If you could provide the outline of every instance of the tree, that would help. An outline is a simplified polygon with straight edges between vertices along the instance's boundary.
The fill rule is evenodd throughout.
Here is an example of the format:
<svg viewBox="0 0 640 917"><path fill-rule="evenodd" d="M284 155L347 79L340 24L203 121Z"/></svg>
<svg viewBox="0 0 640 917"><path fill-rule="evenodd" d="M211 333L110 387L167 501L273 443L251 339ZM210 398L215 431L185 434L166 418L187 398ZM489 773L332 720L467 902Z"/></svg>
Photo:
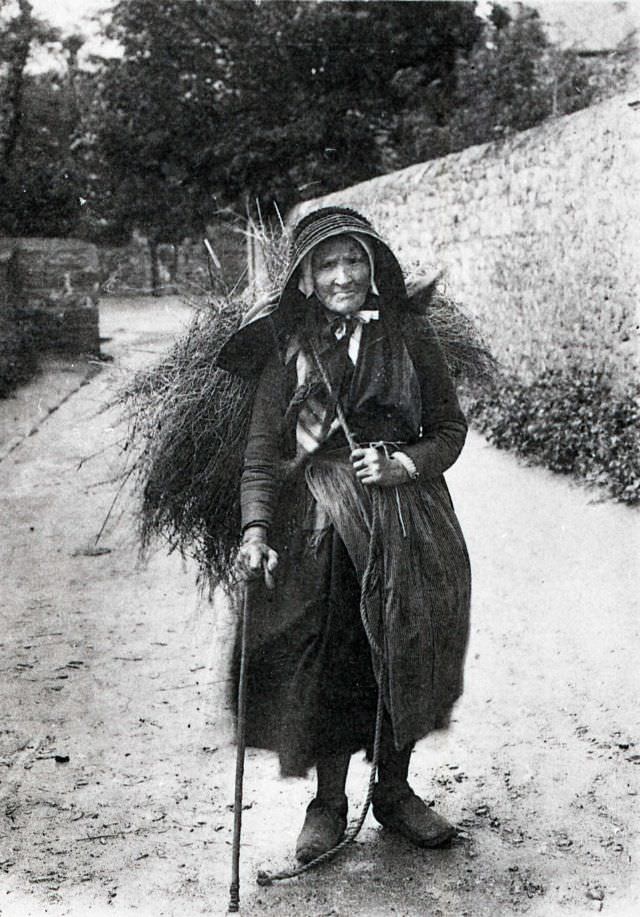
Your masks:
<svg viewBox="0 0 640 917"><path fill-rule="evenodd" d="M153 288L157 289L158 247L161 243L177 243L187 234L203 232L217 205L211 190L198 182L197 167L204 141L216 132L215 109L219 89L213 84L218 72L216 46L191 19L207 5L195 0L181 2L137 0L116 5L111 35L118 38L123 48L122 60L105 60L97 74L87 80L84 151L91 179L88 195L93 221L93 236L97 241L123 242L135 228L148 238L151 256Z"/></svg>
<svg viewBox="0 0 640 917"><path fill-rule="evenodd" d="M68 235L76 229L79 216L82 181L77 171L70 148L70 142L77 128L77 113L66 77L56 74L29 75L27 66L33 47L60 41L59 32L34 16L29 0L16 0L15 15L3 15L0 33L0 49L3 64L0 74L1 110L0 135L0 231L13 235Z"/></svg>
<svg viewBox="0 0 640 917"><path fill-rule="evenodd" d="M120 0L115 7L111 34L123 47L122 61L104 63L98 76L91 135L96 179L91 196L104 233L127 234L134 226L143 230L153 243L177 241L184 233L200 232L217 211L229 207L245 210L259 201L265 214L274 200L282 211L300 199L319 196L394 169L525 129L550 115L582 107L591 98L586 70L573 56L551 49L536 13L524 8L516 18L496 3L487 24L476 16L473 2L316 2L295 0Z"/></svg>
<svg viewBox="0 0 640 917"><path fill-rule="evenodd" d="M470 49L480 28L470 3L269 2L260 5L248 0L124 0L115 6L113 32L123 46L123 59L116 65L104 64L99 141L111 174L111 189L104 195L125 222L168 237L209 219L216 208L231 204L243 207L257 199L265 205L276 199L283 208L302 198L324 193L382 173L388 166L384 140L398 104L392 80L399 69L413 68L421 81L441 80L451 92L457 51Z"/></svg>
<svg viewBox="0 0 640 917"><path fill-rule="evenodd" d="M6 76L4 80L2 107L2 161L5 168L9 168L13 159L23 113L22 102L25 77L25 69L35 31L35 23L32 13L32 7L28 0L18 0L18 15L8 21L0 34L0 51L2 61L6 63Z"/></svg>
<svg viewBox="0 0 640 917"><path fill-rule="evenodd" d="M232 72L244 103L227 140L236 150L235 156L223 156L230 164L226 178L237 193L246 186L259 196L276 196L285 205L303 197L315 196L386 172L385 138L393 128L399 103L393 82L399 70L412 71L423 84L438 79L449 86L458 48L470 49L480 27L470 3L339 3L299 4L293 17L290 4L268 3L267 14L253 30L250 62L241 52L249 27L249 16L256 17L249 4L232 4L228 44L235 61Z"/></svg>
<svg viewBox="0 0 640 917"><path fill-rule="evenodd" d="M593 93L589 80L589 69L573 52L557 50L549 43L537 12L524 7L514 19L502 7L496 6L482 36L468 57L459 59L457 67L458 84L455 96L455 106L450 123L450 149L454 151L473 144L497 139L533 126L553 115L566 114L588 105Z"/></svg>
<svg viewBox="0 0 640 917"><path fill-rule="evenodd" d="M4 170L2 195L3 205L0 220L0 227L10 235L29 235L62 236L78 234L85 183L83 175L70 147L77 128L77 114L73 98L65 78L57 74L46 73L30 77L25 83L20 131L16 147L16 154L9 168Z"/></svg>

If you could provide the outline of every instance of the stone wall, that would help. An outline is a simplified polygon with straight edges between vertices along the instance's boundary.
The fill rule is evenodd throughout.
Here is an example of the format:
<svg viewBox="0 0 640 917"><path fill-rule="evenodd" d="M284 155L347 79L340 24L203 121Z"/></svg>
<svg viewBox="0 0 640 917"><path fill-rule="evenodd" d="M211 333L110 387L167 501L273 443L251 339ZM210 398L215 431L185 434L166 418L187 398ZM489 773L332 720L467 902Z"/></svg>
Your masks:
<svg viewBox="0 0 640 917"><path fill-rule="evenodd" d="M561 367L569 363L601 366L621 383L638 369L638 314L640 231L636 190L639 174L640 111L628 105L634 98L620 97L569 116L554 120L502 142L473 147L454 155L404 169L300 206L289 217L294 220L320 204L343 203L361 210L388 239L406 268L434 274L444 268L447 290L476 317L499 360L526 377L550 366Z"/></svg>
<svg viewBox="0 0 640 917"><path fill-rule="evenodd" d="M215 261L208 255L202 240L185 239L177 248L169 244L158 245L158 266L159 292L179 292L196 296L209 293L214 289L233 288L247 271L247 246L243 231L234 224L223 223L208 228L206 235L214 253ZM147 239L135 234L130 243L124 246L101 246L99 252L102 287L105 293L122 295L133 294L147 294L152 292L151 255Z"/></svg>
<svg viewBox="0 0 640 917"><path fill-rule="evenodd" d="M128 294L126 293L145 294L151 292L151 274L148 247L146 240L135 238L127 245L119 246L112 246L100 245L99 252L101 287L105 294Z"/></svg>
<svg viewBox="0 0 640 917"><path fill-rule="evenodd" d="M99 266L97 249L94 245L74 239L29 238L4 241L3 250L11 250L8 298L12 309L21 321L29 323L34 346L38 351L53 350L75 353L99 353L98 297L99 293Z"/></svg>

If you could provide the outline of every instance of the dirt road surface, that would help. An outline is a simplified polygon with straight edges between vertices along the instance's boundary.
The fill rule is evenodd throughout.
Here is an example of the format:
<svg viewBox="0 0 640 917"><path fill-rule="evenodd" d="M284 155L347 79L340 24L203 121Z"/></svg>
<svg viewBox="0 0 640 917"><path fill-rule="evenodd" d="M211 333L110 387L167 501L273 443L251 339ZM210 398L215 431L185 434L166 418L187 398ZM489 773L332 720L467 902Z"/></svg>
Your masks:
<svg viewBox="0 0 640 917"><path fill-rule="evenodd" d="M224 914L228 900L234 750L222 699L231 614L221 603L197 596L191 565L161 550L141 565L128 502L117 508L96 548L95 539L114 496L122 431L116 412L101 409L129 372L165 349L190 314L177 300L106 301L100 327L115 361L39 420L37 432L13 444L0 464L2 555L0 658L0 915L133 915L163 917ZM412 784L459 826L459 836L448 851L419 851L380 830L370 815L355 846L338 861L299 880L264 888L255 884L257 869L277 870L289 864L305 806L313 794L312 780L280 781L271 755L250 751L247 761L242 862L242 914L314 917L475 917L529 914L541 917L577 917L594 913L623 917L640 914L638 779L640 772L638 614L640 541L637 514L497 451L474 434L448 478L471 552L474 571L473 632L468 658L467 687L449 732L423 740L412 758ZM353 816L365 792L367 767L355 760L348 781ZM16 437L15 401L1 406L4 439ZM60 382L43 377L31 392L48 391Z"/></svg>

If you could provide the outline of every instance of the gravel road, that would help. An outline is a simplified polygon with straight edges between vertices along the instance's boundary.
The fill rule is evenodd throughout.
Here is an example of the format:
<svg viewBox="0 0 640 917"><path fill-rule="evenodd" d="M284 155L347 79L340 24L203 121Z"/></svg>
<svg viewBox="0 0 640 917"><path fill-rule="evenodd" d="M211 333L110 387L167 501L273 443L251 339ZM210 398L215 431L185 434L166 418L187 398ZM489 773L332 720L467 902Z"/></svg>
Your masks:
<svg viewBox="0 0 640 917"><path fill-rule="evenodd" d="M130 502L120 501L97 545L95 541L115 493L123 432L116 413L103 407L130 371L160 353L189 318L188 307L170 299L108 300L102 305L101 330L113 362L71 393L61 376L44 376L18 398L0 404L1 436L12 443L0 464L1 596L0 671L0 915L138 915L162 917L223 914L228 900L234 750L222 698L232 613L222 602L197 595L191 564L159 549L145 565L139 562ZM541 917L575 917L595 913L623 917L640 913L638 802L640 763L638 632L640 533L637 512L599 500L595 494L497 451L473 434L448 480L469 545L474 571L473 631L467 666L467 687L449 731L421 742L412 759L413 786L459 826L459 836L448 851L418 851L384 833L370 815L356 844L342 859L300 880L261 889L254 881L258 868L275 869L288 865L313 782L279 779L273 757L253 750L247 759L242 867L242 914L313 917L501 917L524 914ZM358 759L349 777L349 793L355 813L366 789L367 765ZM25 410L31 398L38 431L16 441ZM39 391L53 398L59 386L58 410L35 411Z"/></svg>

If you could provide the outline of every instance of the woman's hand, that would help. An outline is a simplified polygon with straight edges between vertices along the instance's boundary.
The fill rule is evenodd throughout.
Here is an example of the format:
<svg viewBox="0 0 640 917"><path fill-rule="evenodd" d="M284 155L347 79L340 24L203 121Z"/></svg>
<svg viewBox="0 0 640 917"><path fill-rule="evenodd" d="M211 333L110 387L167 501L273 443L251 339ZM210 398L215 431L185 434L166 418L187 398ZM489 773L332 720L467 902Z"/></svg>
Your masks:
<svg viewBox="0 0 640 917"><path fill-rule="evenodd" d="M275 585L273 574L277 568L278 556L276 552L270 548L266 540L266 531L261 525L245 530L235 563L241 575L246 580L255 579L264 574L265 584L268 589L273 589Z"/></svg>
<svg viewBox="0 0 640 917"><path fill-rule="evenodd" d="M410 476L404 465L392 458L387 456L383 450L373 447L357 448L351 452L351 459L357 478L365 485L375 485L383 487L390 487L406 483L410 480Z"/></svg>

